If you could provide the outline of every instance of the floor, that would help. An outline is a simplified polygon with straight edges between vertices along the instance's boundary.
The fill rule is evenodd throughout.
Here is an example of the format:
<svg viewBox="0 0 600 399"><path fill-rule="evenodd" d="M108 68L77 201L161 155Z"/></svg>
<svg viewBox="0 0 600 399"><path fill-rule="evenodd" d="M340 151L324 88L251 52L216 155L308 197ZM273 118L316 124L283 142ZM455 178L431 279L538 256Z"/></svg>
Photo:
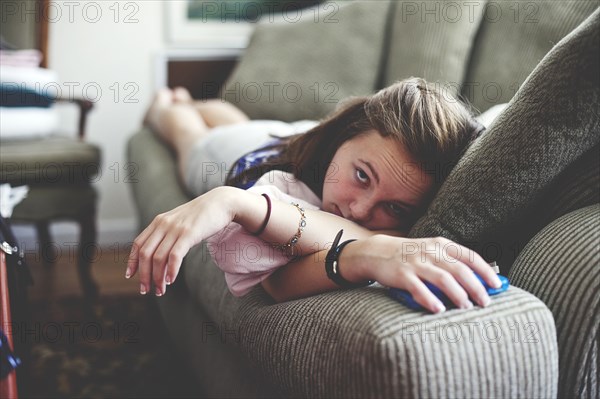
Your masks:
<svg viewBox="0 0 600 399"><path fill-rule="evenodd" d="M33 338L27 341L29 349L21 352L24 364L20 371L20 393L31 398L50 397L77 398L82 397L201 397L197 382L170 348L166 331L160 327L161 323L153 298L140 296L137 276L129 280L124 278L125 268L129 253L125 250L115 250L111 248L99 248L92 264L93 276L100 289L100 297L93 307L92 315L82 303L83 294L79 283L75 257L66 250L56 255L56 263L50 266L43 263L40 255L28 252L25 258L35 283L28 289L28 296L33 323L60 328L64 325L99 326L102 332L100 340L81 339L77 329L72 343L62 333L60 341L44 335L44 328ZM134 336L124 329L133 325L136 327ZM132 336L135 346L128 341ZM115 331L122 332L115 337Z"/></svg>
<svg viewBox="0 0 600 399"><path fill-rule="evenodd" d="M29 299L33 301L45 299L58 299L68 297L75 297L81 295L81 289L78 278L75 256L67 249L57 251L55 257L56 263L50 266L41 262L41 254L27 253L26 260L30 268L34 282L33 286L29 290ZM114 296L119 295L133 295L140 291L136 277L129 280L124 278L125 268L129 253L122 249L118 250L109 247L103 248L98 247L92 263L92 274L100 289L100 295Z"/></svg>

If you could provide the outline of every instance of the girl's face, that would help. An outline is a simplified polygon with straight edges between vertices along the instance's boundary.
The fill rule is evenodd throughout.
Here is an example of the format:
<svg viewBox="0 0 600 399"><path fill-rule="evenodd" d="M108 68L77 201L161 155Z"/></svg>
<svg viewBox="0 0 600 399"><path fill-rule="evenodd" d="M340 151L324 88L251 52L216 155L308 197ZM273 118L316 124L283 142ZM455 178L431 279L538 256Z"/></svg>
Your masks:
<svg viewBox="0 0 600 399"><path fill-rule="evenodd" d="M372 130L346 141L336 152L328 168L323 187L323 210L353 221L371 230L381 230L392 229L405 231L409 229L416 216L426 204L427 196L433 184L433 177L423 172L402 145L391 138L384 138L377 131Z"/></svg>

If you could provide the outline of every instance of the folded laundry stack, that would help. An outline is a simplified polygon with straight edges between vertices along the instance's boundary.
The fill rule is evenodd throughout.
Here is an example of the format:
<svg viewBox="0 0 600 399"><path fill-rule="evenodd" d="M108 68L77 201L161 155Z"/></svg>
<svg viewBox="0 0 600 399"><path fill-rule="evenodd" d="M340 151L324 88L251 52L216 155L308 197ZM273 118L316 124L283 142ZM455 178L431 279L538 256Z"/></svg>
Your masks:
<svg viewBox="0 0 600 399"><path fill-rule="evenodd" d="M0 50L0 140L21 139L46 136L56 131L59 121L58 112L53 105L60 91L60 87L56 73L48 69L40 68L41 54L36 50Z"/></svg>

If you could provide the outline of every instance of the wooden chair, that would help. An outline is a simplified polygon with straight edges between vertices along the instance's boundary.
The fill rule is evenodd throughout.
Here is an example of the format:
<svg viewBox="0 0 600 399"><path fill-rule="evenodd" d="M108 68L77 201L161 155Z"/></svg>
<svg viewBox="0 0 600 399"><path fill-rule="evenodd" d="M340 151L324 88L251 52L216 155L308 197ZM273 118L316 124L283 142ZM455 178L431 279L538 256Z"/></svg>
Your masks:
<svg viewBox="0 0 600 399"><path fill-rule="evenodd" d="M92 277L90 268L96 246L96 216L97 194L92 184L100 169L100 148L84 141L87 115L93 104L85 100L69 100L80 108L78 138L71 138L55 135L41 138L17 140L3 140L0 144L0 183L9 183L13 186L29 185L28 196L14 208L11 220L15 222L33 223L36 227L38 236L38 249L45 264L52 265L57 258L56 247L50 236L49 227L51 222L64 220L77 222L80 227L80 237L76 253L80 282L86 299L93 300L98 296L98 289ZM61 251L62 256L71 256L71 251Z"/></svg>

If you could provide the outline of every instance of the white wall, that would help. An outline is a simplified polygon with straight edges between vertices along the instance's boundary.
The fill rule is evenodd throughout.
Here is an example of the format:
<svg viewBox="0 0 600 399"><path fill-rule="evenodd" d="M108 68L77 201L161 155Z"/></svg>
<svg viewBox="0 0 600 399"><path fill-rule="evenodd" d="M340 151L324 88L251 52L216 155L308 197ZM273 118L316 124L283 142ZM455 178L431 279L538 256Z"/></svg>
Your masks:
<svg viewBox="0 0 600 399"><path fill-rule="evenodd" d="M163 1L118 2L114 1L78 2L54 1L50 14L51 21L49 29L49 67L57 72L60 78L63 95L68 95L71 85L75 94L96 101L88 121L87 140L98 145L102 152L102 174L96 184L100 197L98 214L99 242L104 245L133 240L136 229L136 215L128 185L125 153L127 138L139 128L144 112L152 97L154 90L154 56L165 47ZM76 130L75 113L73 109L61 109L62 119L69 125L72 135ZM75 234L77 230L71 226L54 226L53 231L59 235ZM81 92L85 86L88 92Z"/></svg>

